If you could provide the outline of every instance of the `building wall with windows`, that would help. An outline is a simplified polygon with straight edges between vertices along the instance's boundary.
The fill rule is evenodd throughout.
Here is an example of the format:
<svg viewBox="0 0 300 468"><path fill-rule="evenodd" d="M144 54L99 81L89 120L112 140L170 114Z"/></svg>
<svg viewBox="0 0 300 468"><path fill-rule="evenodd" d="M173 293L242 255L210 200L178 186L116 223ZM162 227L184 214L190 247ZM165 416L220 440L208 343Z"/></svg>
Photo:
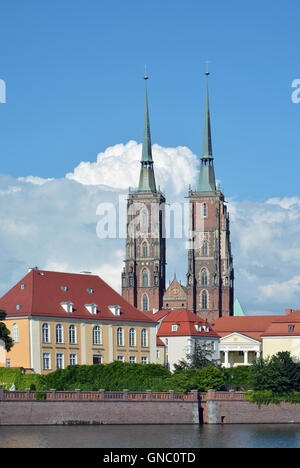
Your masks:
<svg viewBox="0 0 300 468"><path fill-rule="evenodd" d="M34 369L36 373L46 373L75 364L88 364L108 363L114 360L121 360L125 362L156 363L156 322L132 306L98 277L81 274L66 274L54 272L43 272L32 270L0 300L0 306L7 314L5 322L15 343L10 352L6 352L2 346L0 366L21 367Z"/></svg>

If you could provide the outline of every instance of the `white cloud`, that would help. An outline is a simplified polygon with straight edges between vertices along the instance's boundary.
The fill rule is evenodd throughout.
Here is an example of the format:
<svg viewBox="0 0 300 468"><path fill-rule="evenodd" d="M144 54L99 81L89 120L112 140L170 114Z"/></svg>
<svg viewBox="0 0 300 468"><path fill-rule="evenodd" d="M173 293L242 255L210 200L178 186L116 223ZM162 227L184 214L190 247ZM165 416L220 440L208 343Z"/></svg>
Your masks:
<svg viewBox="0 0 300 468"><path fill-rule="evenodd" d="M47 179L33 176L14 178L0 175L0 208L1 212L0 235L1 248L0 293L4 292L26 274L28 268L36 265L44 269L75 272L90 271L101 276L106 282L119 291L125 243L125 239L98 239L96 229L99 218L96 213L98 203L112 203L117 206L120 194L126 194L129 186L136 186L139 178L141 144L131 141L126 144L115 145L100 153L95 162L83 162L62 179ZM285 308L300 308L300 278L299 274L300 254L300 198L296 197L271 198L262 203L245 201L241 202L231 201L229 207L231 222L231 236L235 273L235 292L247 313L254 314L260 311L267 313L282 313ZM185 201L189 185L195 186L198 172L197 157L187 147L166 148L154 144L153 153L157 185L166 191L167 201ZM185 248L185 239L169 239L167 243L167 278L172 280L174 272L185 284L187 264L187 252Z"/></svg>
<svg viewBox="0 0 300 468"><path fill-rule="evenodd" d="M142 145L134 141L130 141L125 144L119 144L109 147L103 152L98 154L96 162L82 162L75 168L73 172L66 175L67 178L78 182L85 185L105 185L116 188L127 190L129 186L134 187L138 186ZM155 166L155 174L157 186L160 186L162 191L178 194L184 190L187 191L189 184L194 185L196 180L198 160L189 148L181 146L174 148L165 148L155 143L152 148L153 159Z"/></svg>

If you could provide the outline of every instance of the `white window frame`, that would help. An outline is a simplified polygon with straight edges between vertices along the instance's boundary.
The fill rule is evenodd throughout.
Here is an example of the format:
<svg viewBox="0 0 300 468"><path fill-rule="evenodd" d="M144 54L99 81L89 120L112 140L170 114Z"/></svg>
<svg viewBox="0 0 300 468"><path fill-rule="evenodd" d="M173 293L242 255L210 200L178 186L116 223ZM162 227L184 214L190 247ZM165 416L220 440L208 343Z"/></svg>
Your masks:
<svg viewBox="0 0 300 468"><path fill-rule="evenodd" d="M64 342L64 329L62 324L57 324L55 328L55 332L56 344L63 344Z"/></svg>
<svg viewBox="0 0 300 468"><path fill-rule="evenodd" d="M57 352L56 355L56 369L63 369L65 368L64 363L64 353L60 352ZM60 363L60 365L57 364Z"/></svg>
<svg viewBox="0 0 300 468"><path fill-rule="evenodd" d="M148 364L148 356L141 356L141 364Z"/></svg>
<svg viewBox="0 0 300 468"><path fill-rule="evenodd" d="M42 334L42 343L49 343L51 342L50 329L50 325L47 323L43 323L41 328Z"/></svg>
<svg viewBox="0 0 300 468"><path fill-rule="evenodd" d="M131 327L129 330L129 346L131 347L135 347L136 345L136 332L135 328Z"/></svg>
<svg viewBox="0 0 300 468"><path fill-rule="evenodd" d="M141 331L141 347L148 347L148 330L145 328L144 327Z"/></svg>
<svg viewBox="0 0 300 468"><path fill-rule="evenodd" d="M77 329L76 325L72 324L70 324L69 327L69 344L77 344Z"/></svg>
<svg viewBox="0 0 300 468"><path fill-rule="evenodd" d="M69 357L69 361L70 365L77 365L78 361L77 353L70 353ZM73 361L75 362L72 362Z"/></svg>
<svg viewBox="0 0 300 468"><path fill-rule="evenodd" d="M99 325L95 325L93 328L93 345L102 345L102 327Z"/></svg>
<svg viewBox="0 0 300 468"><path fill-rule="evenodd" d="M125 362L125 356L123 355L117 355L117 361L120 362Z"/></svg>
<svg viewBox="0 0 300 468"><path fill-rule="evenodd" d="M19 341L19 328L17 323L13 323L12 328L12 338L15 343L18 343Z"/></svg>
<svg viewBox="0 0 300 468"><path fill-rule="evenodd" d="M117 345L118 347L124 346L124 329L122 327L118 327L116 331L116 335L117 341L116 339Z"/></svg>
<svg viewBox="0 0 300 468"><path fill-rule="evenodd" d="M51 353L47 352L43 352L42 358L43 370L50 370L52 369L51 364ZM46 367L45 364L45 363L47 363Z"/></svg>

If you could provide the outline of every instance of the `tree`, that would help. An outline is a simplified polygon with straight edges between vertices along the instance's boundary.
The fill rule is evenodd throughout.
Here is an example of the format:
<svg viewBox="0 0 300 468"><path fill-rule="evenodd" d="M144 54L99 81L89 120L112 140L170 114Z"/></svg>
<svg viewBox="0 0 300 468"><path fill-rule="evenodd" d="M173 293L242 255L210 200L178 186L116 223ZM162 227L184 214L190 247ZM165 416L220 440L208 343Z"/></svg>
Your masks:
<svg viewBox="0 0 300 468"><path fill-rule="evenodd" d="M181 360L176 364L174 364L175 372L183 370L196 369L201 369L205 367L210 366L220 367L219 361L212 358L213 354L214 354L213 350L208 348L205 344L201 344L200 342L196 341L193 348L191 352L186 354L186 359Z"/></svg>
<svg viewBox="0 0 300 468"><path fill-rule="evenodd" d="M6 317L6 313L4 310L0 310L0 340L4 341L4 344L6 351L10 351L13 345L13 341L11 337L8 335L10 335L10 331L8 330L6 326L3 322L4 321Z"/></svg>
<svg viewBox="0 0 300 468"><path fill-rule="evenodd" d="M299 392L300 388L300 367L299 363L294 362L290 353L286 351L282 351L266 359L260 358L255 361L250 368L250 380L253 390L260 391L269 390L274 393L281 394L288 393L294 390Z"/></svg>

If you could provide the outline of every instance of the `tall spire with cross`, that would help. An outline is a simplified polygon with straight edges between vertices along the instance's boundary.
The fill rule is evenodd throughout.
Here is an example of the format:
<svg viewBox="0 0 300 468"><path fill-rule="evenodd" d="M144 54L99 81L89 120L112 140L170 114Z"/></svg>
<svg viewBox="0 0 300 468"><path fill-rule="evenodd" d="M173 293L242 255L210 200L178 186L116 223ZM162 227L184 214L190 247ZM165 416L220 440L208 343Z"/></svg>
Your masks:
<svg viewBox="0 0 300 468"><path fill-rule="evenodd" d="M201 161L201 165L198 186L197 191L215 191L216 189L215 176L214 171L212 149L211 127L210 116L209 100L208 83L208 77L210 74L208 70L208 61L207 64L207 68L205 73L207 77L206 88L206 102L204 122L204 127L202 149Z"/></svg>
<svg viewBox="0 0 300 468"><path fill-rule="evenodd" d="M149 114L148 103L147 88L147 84L148 76L145 69L144 81L145 79L145 97L144 120L144 127L142 147L142 153L140 175L138 191L150 191L154 193L156 192L156 188L154 172L153 165L152 153L151 140L150 127Z"/></svg>

